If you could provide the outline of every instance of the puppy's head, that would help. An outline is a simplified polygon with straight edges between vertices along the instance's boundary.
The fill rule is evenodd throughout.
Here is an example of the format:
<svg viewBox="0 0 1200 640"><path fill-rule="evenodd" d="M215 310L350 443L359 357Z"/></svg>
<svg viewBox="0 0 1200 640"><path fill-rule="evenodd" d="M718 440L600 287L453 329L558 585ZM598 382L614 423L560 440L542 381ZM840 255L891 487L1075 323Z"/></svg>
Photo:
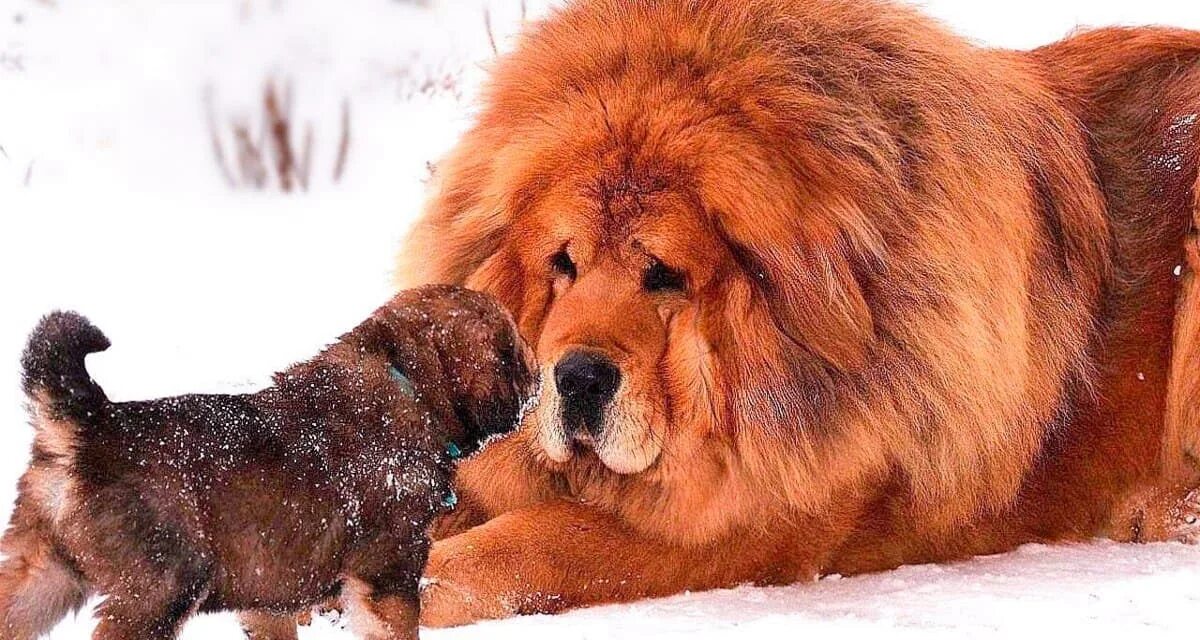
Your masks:
<svg viewBox="0 0 1200 640"><path fill-rule="evenodd" d="M537 390L538 378L532 352L521 337L511 316L489 295L458 287L430 286L402 292L380 309L356 333L361 353L377 355L378 365L401 394L428 405L440 419L431 428L445 431L440 434L453 452L468 455L478 450L488 439L513 431Z"/></svg>

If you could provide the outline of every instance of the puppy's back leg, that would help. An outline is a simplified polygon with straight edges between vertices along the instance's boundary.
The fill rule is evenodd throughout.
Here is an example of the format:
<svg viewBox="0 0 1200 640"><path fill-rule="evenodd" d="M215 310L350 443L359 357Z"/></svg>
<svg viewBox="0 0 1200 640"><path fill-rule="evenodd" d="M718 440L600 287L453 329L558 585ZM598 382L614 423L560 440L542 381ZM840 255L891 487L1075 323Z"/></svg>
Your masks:
<svg viewBox="0 0 1200 640"><path fill-rule="evenodd" d="M79 574L68 565L51 544L47 532L42 529L21 500L17 506L9 529L0 543L0 552L6 557L0 567L0 636L7 640L33 640L47 633L65 616L83 606L90 591Z"/></svg>
<svg viewBox="0 0 1200 640"><path fill-rule="evenodd" d="M128 592L111 592L98 611L99 623L93 635L93 640L173 640L185 622L205 599L208 591L208 575L206 571L179 565L168 570L144 570L148 567L130 567L122 577L122 584L128 587Z"/></svg>

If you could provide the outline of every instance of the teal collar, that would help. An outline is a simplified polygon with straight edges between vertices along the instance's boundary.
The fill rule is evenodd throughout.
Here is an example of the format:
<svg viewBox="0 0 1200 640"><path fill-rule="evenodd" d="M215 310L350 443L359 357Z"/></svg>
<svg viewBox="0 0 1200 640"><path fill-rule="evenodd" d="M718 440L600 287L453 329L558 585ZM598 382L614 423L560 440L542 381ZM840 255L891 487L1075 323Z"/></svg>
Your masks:
<svg viewBox="0 0 1200 640"><path fill-rule="evenodd" d="M396 382L405 396L411 399L416 399L416 390L411 380L406 375L393 365L389 364L388 369L389 376Z"/></svg>
<svg viewBox="0 0 1200 640"><path fill-rule="evenodd" d="M398 385L405 396L411 399L416 399L416 390L411 380L401 371L393 365L389 364L388 371L389 375ZM445 451L451 460L457 460L463 457L463 451L454 441L450 440L445 443ZM448 509L452 509L458 504L457 494L451 489L443 498L441 504Z"/></svg>
<svg viewBox="0 0 1200 640"><path fill-rule="evenodd" d="M389 364L388 371L390 377L396 382L405 396L415 400L416 397L416 391L414 386L410 379L394 365ZM463 455L462 449L453 441L447 441L446 446L446 452L452 460L459 460Z"/></svg>
<svg viewBox="0 0 1200 640"><path fill-rule="evenodd" d="M451 460L457 460L461 458L463 453L459 446L454 441L446 441L446 452ZM441 503L443 507L453 510L458 502L457 496L452 488L443 498Z"/></svg>

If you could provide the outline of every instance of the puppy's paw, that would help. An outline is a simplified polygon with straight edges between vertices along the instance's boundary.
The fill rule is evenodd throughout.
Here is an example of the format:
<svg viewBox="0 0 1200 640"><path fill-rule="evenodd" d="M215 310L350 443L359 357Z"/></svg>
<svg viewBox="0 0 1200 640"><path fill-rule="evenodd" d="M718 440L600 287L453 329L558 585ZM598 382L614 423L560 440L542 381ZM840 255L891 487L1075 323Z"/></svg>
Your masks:
<svg viewBox="0 0 1200 640"><path fill-rule="evenodd" d="M239 613L239 618L245 637L249 640L296 640L298 636L297 631L297 620L289 616L284 616L263 612L246 611Z"/></svg>

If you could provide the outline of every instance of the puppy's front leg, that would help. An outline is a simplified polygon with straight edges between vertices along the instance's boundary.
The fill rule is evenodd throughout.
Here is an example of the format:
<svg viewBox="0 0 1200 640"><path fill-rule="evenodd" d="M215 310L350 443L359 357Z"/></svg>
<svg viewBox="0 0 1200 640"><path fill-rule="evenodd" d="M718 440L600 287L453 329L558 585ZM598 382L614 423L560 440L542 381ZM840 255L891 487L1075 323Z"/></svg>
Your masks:
<svg viewBox="0 0 1200 640"><path fill-rule="evenodd" d="M684 591L729 587L748 582L785 583L816 575L816 558L830 547L819 544L824 531L815 527L809 549L788 548L785 540L771 540L743 531L706 545L693 547L675 545L641 535L611 515L582 504L558 500L505 514L462 534L434 544L426 571L426 585L422 592L422 624L434 627L454 626L520 614L551 613L574 607L670 595Z"/></svg>
<svg viewBox="0 0 1200 640"><path fill-rule="evenodd" d="M369 640L418 640L419 622L418 573L404 568L367 579L359 578L348 578L343 581L342 603L349 618L350 627L356 636Z"/></svg>
<svg viewBox="0 0 1200 640"><path fill-rule="evenodd" d="M291 616L282 616L264 612L241 612L239 616L239 620L248 640L297 640L297 620Z"/></svg>

